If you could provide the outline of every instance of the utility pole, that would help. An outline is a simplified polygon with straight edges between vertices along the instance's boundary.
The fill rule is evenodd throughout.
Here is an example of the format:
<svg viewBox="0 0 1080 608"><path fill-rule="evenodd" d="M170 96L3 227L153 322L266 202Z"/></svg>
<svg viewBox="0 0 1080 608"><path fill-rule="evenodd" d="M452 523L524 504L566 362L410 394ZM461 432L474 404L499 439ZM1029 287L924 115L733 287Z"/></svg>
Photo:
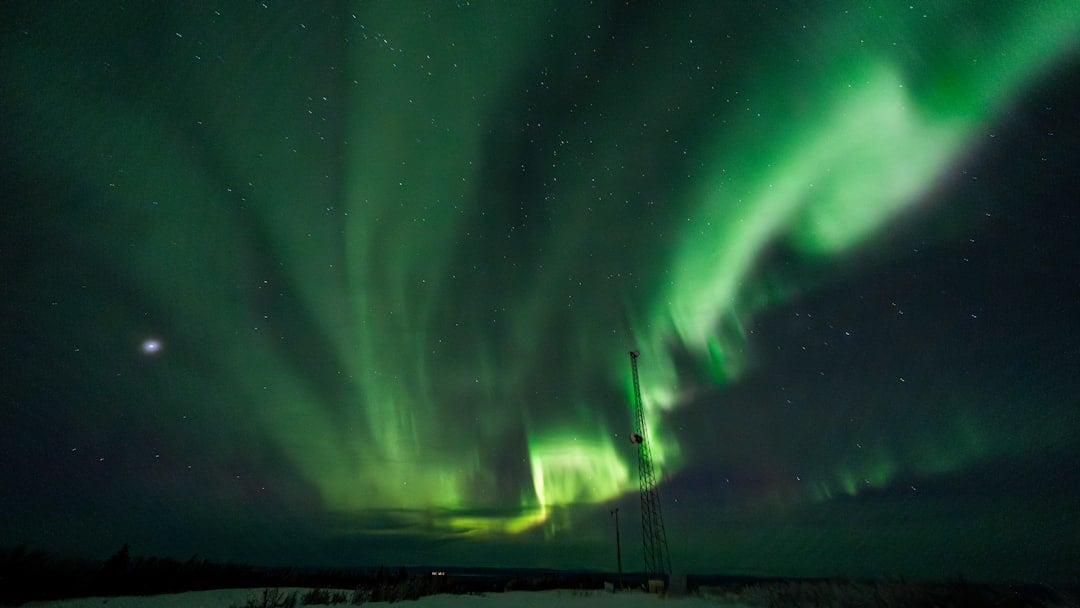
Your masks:
<svg viewBox="0 0 1080 608"><path fill-rule="evenodd" d="M621 556L621 548L619 522L618 519L619 508L617 507L610 512L614 516L615 526L615 531L617 554L618 588L619 590L623 589L622 567Z"/></svg>

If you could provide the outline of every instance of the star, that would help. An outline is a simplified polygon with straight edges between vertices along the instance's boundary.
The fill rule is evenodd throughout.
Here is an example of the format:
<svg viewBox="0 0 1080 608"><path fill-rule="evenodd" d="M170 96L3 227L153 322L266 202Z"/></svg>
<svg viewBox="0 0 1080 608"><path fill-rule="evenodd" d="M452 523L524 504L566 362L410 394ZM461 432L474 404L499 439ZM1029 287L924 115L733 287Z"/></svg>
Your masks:
<svg viewBox="0 0 1080 608"><path fill-rule="evenodd" d="M153 356L161 352L164 346L160 340L156 338L147 338L140 344L140 350L144 355Z"/></svg>

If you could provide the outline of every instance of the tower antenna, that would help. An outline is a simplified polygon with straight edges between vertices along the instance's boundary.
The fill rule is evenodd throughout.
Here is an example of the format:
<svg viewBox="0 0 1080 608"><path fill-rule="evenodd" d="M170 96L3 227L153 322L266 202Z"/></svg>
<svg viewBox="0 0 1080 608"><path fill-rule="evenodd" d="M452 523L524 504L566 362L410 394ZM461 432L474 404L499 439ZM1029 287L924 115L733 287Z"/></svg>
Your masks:
<svg viewBox="0 0 1080 608"><path fill-rule="evenodd" d="M639 350L629 351L632 369L635 406L635 431L631 435L631 441L638 446L638 465L640 490L641 518L645 569L647 575L662 575L669 574L671 569L665 530L655 476L639 382L637 360L640 355Z"/></svg>

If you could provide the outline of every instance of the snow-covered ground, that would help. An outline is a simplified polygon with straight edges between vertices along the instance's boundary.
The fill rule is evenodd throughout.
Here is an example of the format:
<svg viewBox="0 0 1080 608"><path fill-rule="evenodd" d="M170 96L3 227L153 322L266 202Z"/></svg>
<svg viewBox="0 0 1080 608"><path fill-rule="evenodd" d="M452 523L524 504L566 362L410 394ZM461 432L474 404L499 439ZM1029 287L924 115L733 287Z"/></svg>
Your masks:
<svg viewBox="0 0 1080 608"><path fill-rule="evenodd" d="M537 608L558 607L581 608L659 608L666 605L675 608L697 608L707 606L714 608L719 605L715 599L693 596L667 598L638 592L624 592L616 594L599 591L554 590L537 592L519 591L478 595L436 595L423 597L418 600L398 602L394 605L404 608ZM96 597L44 602L31 602L24 606L38 608L178 608L227 608L232 605L243 607L249 598L261 598L262 589L228 589L142 597ZM303 592L307 589L281 589L283 593ZM390 606L384 602L371 602L367 606ZM345 608L349 604L337 604ZM302 608L298 601L297 607Z"/></svg>

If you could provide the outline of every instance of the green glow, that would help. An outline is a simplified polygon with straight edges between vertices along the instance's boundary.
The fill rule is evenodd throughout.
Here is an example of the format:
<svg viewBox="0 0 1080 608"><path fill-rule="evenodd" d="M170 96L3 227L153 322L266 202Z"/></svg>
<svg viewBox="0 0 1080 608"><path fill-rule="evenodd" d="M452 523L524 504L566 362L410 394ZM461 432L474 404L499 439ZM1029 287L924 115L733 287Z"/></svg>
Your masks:
<svg viewBox="0 0 1080 608"><path fill-rule="evenodd" d="M900 474L925 478L932 478L956 473L978 462L993 461L1023 450L1028 439L1005 432L989 432L962 405L962 401L935 403L928 407L936 411L933 428L919 429L905 445L893 446L885 433L865 444L858 444L841 451L834 467L818 470L809 475L813 480L807 493L812 500L826 500L843 495L857 496L866 491L886 487Z"/></svg>
<svg viewBox="0 0 1080 608"><path fill-rule="evenodd" d="M898 471L895 463L890 459L879 456L856 464L855 466L839 470L831 481L818 482L817 486L811 489L811 496L817 500L826 500L834 498L841 493L851 497L856 496L866 490L879 489L886 486Z"/></svg>
<svg viewBox="0 0 1080 608"><path fill-rule="evenodd" d="M482 517L478 516L451 516L446 520L450 527L456 531L463 531L468 534L480 536L506 534L519 534L542 524L548 520L550 515L548 508L543 507L532 509L523 509L521 514L509 517L501 516Z"/></svg>
<svg viewBox="0 0 1080 608"><path fill-rule="evenodd" d="M827 119L823 128L809 136L794 166L785 168L783 174L802 187L793 185L794 239L801 248L817 254L835 254L858 244L875 233L902 210L918 201L920 196L948 166L948 161L959 151L963 132L971 127L953 120L929 125L912 111L913 102L905 92L903 82L898 75L881 66L866 78L865 88L857 91Z"/></svg>
<svg viewBox="0 0 1080 608"><path fill-rule="evenodd" d="M754 300L755 279L769 249L782 241L810 258L837 257L866 243L900 214L918 204L995 115L1031 79L1073 49L1080 38L1080 8L1075 3L1055 2L1007 7L986 20L986 28L996 28L943 62L940 76L910 78L903 58L884 48L832 56L832 70L820 70L820 80L803 83L804 95L829 99L812 114L764 105L774 111L764 129L778 135L772 140L751 143L749 154L727 131L752 134L750 125L721 130L711 162L713 170L694 192L690 221L671 260L672 277L664 294L654 304L649 342L673 351L687 349L704 362L716 383L734 382L745 367L741 336L729 331L735 320L758 312L755 306L773 303ZM880 486L901 469L927 470L914 458L902 463L879 459L872 467L840 473L839 488L854 495L859 484ZM642 391L663 393L658 402L671 406L679 401L670 355L655 347L651 353L670 362L652 364L665 372L644 375ZM884 27L930 44L937 35L912 13L888 21ZM873 22L845 24L854 31L883 27L874 14ZM767 86L746 96L750 100L771 97ZM660 436L661 449L675 438Z"/></svg>
<svg viewBox="0 0 1080 608"><path fill-rule="evenodd" d="M539 504L544 506L563 505L585 502L602 502L633 488L629 470L617 453L610 439L606 437L594 438L587 442L576 434L560 434L529 442L529 450L534 489Z"/></svg>
<svg viewBox="0 0 1080 608"><path fill-rule="evenodd" d="M392 43L372 41L357 47L349 65L359 84L348 89L345 201L340 234L314 216L283 215L269 224L277 248L297 253L283 260L348 381L340 404L325 404L316 387L291 379L290 362L270 357L257 365L275 378L260 421L319 491L327 509L344 512L393 507L421 510L449 527L472 533L517 533L550 521L553 508L572 503L605 501L634 489L632 447L613 444L611 436L628 434L633 418L608 421L585 408L573 420L543 421L544 403L522 393L545 330L556 318L549 294L560 294L560 305L584 294L565 293L566 275L590 237L605 227L568 214L546 249L551 252L531 278L529 290L505 302L491 302L483 316L441 306L442 294L473 287L482 268L460 265L463 225L483 205L478 184L485 123L497 100L483 92L506 90L515 68L542 39L528 10L512 16L481 8L473 14L519 45L490 54L482 38L464 39L444 24L400 21L389 6L372 5L363 19ZM892 49L825 49L824 66L799 83L804 95L829 100L799 114L777 106L760 132L756 117L717 130L716 142L705 150L706 168L683 202L689 220L666 263L670 279L657 286L654 300L630 303L631 314L648 313L648 323L637 325L632 343L594 334L583 325L567 329L582 336L560 367L571 372L558 380L565 399L572 403L600 378L593 360L610 361L615 386L629 382L629 363L623 354L629 345L640 349L641 387L653 455L661 478L681 467L681 447L665 416L692 395L677 369L673 352L688 350L716 384L736 382L748 367L743 320L759 312L753 299L757 274L769 248L783 242L810 258L838 257L860 246L921 199L1005 102L1070 40L1075 28L1054 24L1038 40L1022 34L1050 16L1019 10L1003 19L1005 37L982 43L987 56L1013 58L975 66L954 61L938 80L915 82ZM489 463L498 456L491 442L524 425L529 479L522 479L519 515L459 515L490 503L479 490L499 485ZM900 452L843 465L823 483L826 496L884 485L897 472L917 466L910 455ZM590 183L592 167L553 169L568 210L591 204L581 185ZM408 47L418 39L455 52L454 58L428 60ZM498 334L483 329L485 324L525 347L508 359L497 352ZM784 82L766 80L750 87L749 99L767 97ZM916 37L921 25L905 14L889 24ZM462 403L477 414L470 428L454 423ZM288 199L303 194L284 190L272 195L272 208L289 208ZM976 86L942 92L936 84L967 80ZM874 26L876 15L861 23L837 24L848 31ZM260 379L248 391L254 403L265 396ZM568 432L610 427L610 433ZM298 424L316 431L297 437ZM608 149L613 165L623 153ZM956 461L952 451L935 459ZM460 31L482 31L462 22ZM242 376L250 360L232 373Z"/></svg>
<svg viewBox="0 0 1080 608"><path fill-rule="evenodd" d="M188 100L103 80L94 96L73 87L110 62L89 68L26 42L4 47L5 110L28 131L25 173L93 194L103 207L74 211L63 236L112 274L140 303L114 314L174 328L166 426L193 419L216 421L200 445L229 479L236 460L298 478L281 500L337 515L394 512L403 522L449 534L516 535L548 524L566 506L604 503L637 489L628 349L638 347L642 398L657 475L663 480L687 464L672 415L704 392L740 381L753 368L751 319L805 287L771 272L777 248L803 261L830 262L858 254L903 214L916 210L1008 104L1078 45L1080 6L1074 1L938 7L949 14L930 20L908 7L833 6L819 16L820 38L806 48L739 58L741 80L691 90L708 98L691 122L665 124L688 81L670 63L674 33L695 23L672 12L654 43L629 46L614 68L589 64L593 40L613 36L603 9L571 3L490 3L461 10L452 3L365 3L322 34L296 26L310 17L302 8L282 9L275 23L306 42L253 50L242 35L213 42L230 61L190 63L203 49L177 50L176 88L191 92ZM948 419L924 441L915 433L894 445L819 455L809 495L823 499L886 486L900 474L944 474L996 454L979 420ZM296 45L329 58L277 80ZM688 160L668 166L652 149L675 140ZM84 134L86 149L61 144L60 131ZM719 74L731 66L705 54L700 61ZM573 73L578 90L552 82ZM956 23L973 23L972 31L953 36Z"/></svg>

